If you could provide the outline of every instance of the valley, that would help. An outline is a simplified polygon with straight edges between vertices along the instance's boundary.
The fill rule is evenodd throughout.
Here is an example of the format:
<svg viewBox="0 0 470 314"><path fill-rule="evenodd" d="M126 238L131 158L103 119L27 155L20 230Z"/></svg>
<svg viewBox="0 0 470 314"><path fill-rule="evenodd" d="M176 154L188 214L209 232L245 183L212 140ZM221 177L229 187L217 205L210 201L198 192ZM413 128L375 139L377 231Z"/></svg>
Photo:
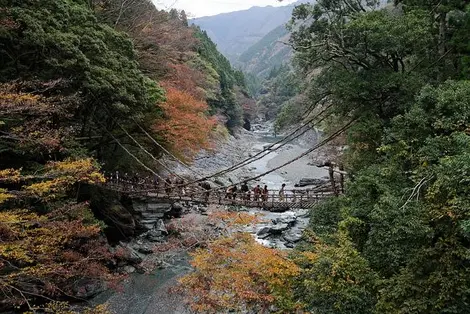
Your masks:
<svg viewBox="0 0 470 314"><path fill-rule="evenodd" d="M245 8L241 1L195 0L170 3L166 0L7 0L0 2L0 313L62 314L227 313L319 313L338 314L415 313L420 314L467 313L470 294L470 191L468 187L470 164L470 7L467 1L445 0L322 0L255 6L266 1L251 0L252 8L233 12L229 7ZM216 14L194 19L188 9L196 4L199 16Z"/></svg>

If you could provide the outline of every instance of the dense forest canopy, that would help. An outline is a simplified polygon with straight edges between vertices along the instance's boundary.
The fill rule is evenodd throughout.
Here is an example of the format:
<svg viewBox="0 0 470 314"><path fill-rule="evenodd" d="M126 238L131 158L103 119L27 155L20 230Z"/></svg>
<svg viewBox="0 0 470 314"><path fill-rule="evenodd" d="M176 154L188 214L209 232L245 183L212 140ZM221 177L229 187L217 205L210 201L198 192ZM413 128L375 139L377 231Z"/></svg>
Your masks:
<svg viewBox="0 0 470 314"><path fill-rule="evenodd" d="M295 52L294 68L283 66L272 69L263 85L258 85L261 109L267 118L277 118L279 128L303 120L305 112L325 111L326 132L347 126L343 153L336 161L348 175L344 194L328 200L312 209L310 224L299 247L290 252L281 252L262 246L244 234L219 239L193 253L194 272L181 281L195 310L210 312L225 311L341 313L467 313L470 294L470 187L470 5L464 0L397 0L390 4L377 0L319 0L296 6L290 26L291 44ZM202 148L210 147L210 138L218 127L237 128L253 114L253 101L247 96L254 77L246 82L242 73L233 69L204 31L189 25L184 11L159 11L148 0L1 0L0 5L0 201L0 310L18 309L31 311L47 308L49 312L68 313L67 305L50 301L72 300L81 295L80 283L105 282L110 286L122 278L113 272L122 255L110 249L102 231L106 228L96 207L88 202L105 179L102 171L158 169L150 155L160 157L162 146L189 160ZM99 307L86 313L103 313L106 309Z"/></svg>
<svg viewBox="0 0 470 314"><path fill-rule="evenodd" d="M274 283L264 283L272 289L272 299L235 301L225 306L237 311L247 307L261 312L270 304L284 312L295 312L300 309L314 313L468 313L470 249L470 197L468 185L470 141L469 117L470 95L469 59L470 53L470 6L466 1L454 0L435 1L399 0L387 4L381 1L319 0L313 3L298 5L293 13L291 42L295 51L295 67L301 78L307 100L288 107L295 116L310 107L325 111L329 114L327 130L350 124L347 134L344 153L335 163L344 165L349 177L345 195L329 200L311 210L310 228L305 232L303 244L291 253L290 260L298 264L297 274L288 279L294 283L289 290L279 293ZM215 285L207 292L232 295L240 292L238 287L226 290ZM195 264L199 276L208 280L200 258L204 256L204 252L196 255ZM283 76L268 83L273 90L288 77ZM234 273L235 265L226 274Z"/></svg>
<svg viewBox="0 0 470 314"><path fill-rule="evenodd" d="M80 292L79 283L102 281L112 284L120 279L112 270L119 258L109 250L102 231L106 226L94 217L101 208L90 208L90 185L101 184L105 179L101 171L141 172L149 169L158 172L160 166L149 155L160 157L162 146L189 160L201 149L209 147L213 131L218 128L236 128L243 123L243 109L248 101L243 74L234 70L203 31L188 25L184 11L158 11L150 0L63 0L27 1L0 0L0 296L0 310L16 307L33 310L52 300L74 299Z"/></svg>
<svg viewBox="0 0 470 314"><path fill-rule="evenodd" d="M470 8L465 1L399 1L382 8L377 1L342 1L320 0L314 5L301 5L294 10L292 42L297 53L297 63L309 81L313 101L327 93L338 125L357 119L348 133L348 149L342 159L351 176L345 196L328 202L315 210L311 222L311 242L304 249L315 253L317 258L305 268L304 284L299 287L299 296L309 309L325 313L460 313L467 311L469 294L468 268L469 258L468 223L470 216L468 209L469 195L467 185L468 144L470 139L468 131L469 82L468 67L470 24ZM320 68L318 76L308 74Z"/></svg>

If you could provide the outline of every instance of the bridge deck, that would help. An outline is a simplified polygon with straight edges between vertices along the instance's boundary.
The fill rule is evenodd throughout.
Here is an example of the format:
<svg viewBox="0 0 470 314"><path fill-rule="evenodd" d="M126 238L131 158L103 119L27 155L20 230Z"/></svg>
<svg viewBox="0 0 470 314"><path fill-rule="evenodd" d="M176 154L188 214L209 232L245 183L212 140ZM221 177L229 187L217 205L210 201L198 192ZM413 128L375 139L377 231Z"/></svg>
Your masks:
<svg viewBox="0 0 470 314"><path fill-rule="evenodd" d="M188 188L184 189L174 188L168 188L145 186L129 186L123 187L120 183L119 185L105 184L107 188L135 197L143 197L173 202L189 202L203 204L209 204L239 206L254 208L262 208L273 211L279 211L298 208L308 208L312 207L324 199L335 194L328 189L296 190L286 190L284 195L280 195L278 190L274 190L268 191L268 195L260 195L256 196L251 192L244 194L239 192L234 194L228 194L224 191L218 190L205 190L198 188Z"/></svg>

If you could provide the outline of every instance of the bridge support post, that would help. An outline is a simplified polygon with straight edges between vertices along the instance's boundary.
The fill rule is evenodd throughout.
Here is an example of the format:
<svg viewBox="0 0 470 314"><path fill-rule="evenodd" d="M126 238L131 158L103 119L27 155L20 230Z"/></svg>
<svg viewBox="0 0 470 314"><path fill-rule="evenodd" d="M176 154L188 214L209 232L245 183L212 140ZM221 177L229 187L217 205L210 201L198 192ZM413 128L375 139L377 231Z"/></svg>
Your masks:
<svg viewBox="0 0 470 314"><path fill-rule="evenodd" d="M333 164L331 163L329 163L329 173L330 181L334 195L337 196L338 196L338 192L336 186L335 178L334 177L334 173Z"/></svg>
<svg viewBox="0 0 470 314"><path fill-rule="evenodd" d="M341 193L344 194L344 167L341 163L339 166L339 170L341 171L340 174L340 183Z"/></svg>

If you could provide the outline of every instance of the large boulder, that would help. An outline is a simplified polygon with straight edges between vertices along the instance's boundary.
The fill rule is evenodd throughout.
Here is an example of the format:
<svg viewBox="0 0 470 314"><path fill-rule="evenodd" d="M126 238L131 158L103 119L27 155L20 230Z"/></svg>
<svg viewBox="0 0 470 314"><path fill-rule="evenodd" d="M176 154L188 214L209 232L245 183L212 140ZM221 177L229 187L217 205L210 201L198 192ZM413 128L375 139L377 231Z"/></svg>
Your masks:
<svg viewBox="0 0 470 314"><path fill-rule="evenodd" d="M273 224L277 225L278 224L286 224L290 227L294 226L297 222L297 217L295 216L288 216L284 217L279 217L272 220Z"/></svg>
<svg viewBox="0 0 470 314"><path fill-rule="evenodd" d="M173 210L172 204L168 203L162 203L153 201L150 199L146 200L133 200L132 205L133 210L133 214L136 224L137 229L141 232L145 232L154 229L157 222L163 218L169 213Z"/></svg>
<svg viewBox="0 0 470 314"><path fill-rule="evenodd" d="M109 241L115 243L135 235L136 227L136 222L131 208L125 206L123 202L122 197L118 192L108 190L99 186L84 184L86 185L81 185L78 198L79 201L90 201L90 207L97 218L105 222L107 226L104 231Z"/></svg>
<svg viewBox="0 0 470 314"><path fill-rule="evenodd" d="M288 224L284 223L279 223L277 224L263 227L259 230L257 232L257 236L262 239L266 238L272 235L277 236L281 235L284 231L288 230L289 226Z"/></svg>
<svg viewBox="0 0 470 314"><path fill-rule="evenodd" d="M162 234L167 235L168 235L168 232L164 223L162 219L158 220L155 226L155 230L162 232Z"/></svg>
<svg viewBox="0 0 470 314"><path fill-rule="evenodd" d="M257 236L262 237L266 235L268 235L269 236L271 229L270 227L262 227L261 229L257 231Z"/></svg>
<svg viewBox="0 0 470 314"><path fill-rule="evenodd" d="M152 242L162 242L164 238L162 231L159 231L154 229L149 231L144 234L144 238Z"/></svg>
<svg viewBox="0 0 470 314"><path fill-rule="evenodd" d="M302 233L299 229L299 231L288 231L283 234L282 239L288 243L296 243L302 239Z"/></svg>
<svg viewBox="0 0 470 314"><path fill-rule="evenodd" d="M136 227L136 223L133 216L125 207L117 203L112 205L108 209L102 210L105 217L105 221L107 225L118 229L120 232L126 236L130 236L134 235Z"/></svg>
<svg viewBox="0 0 470 314"><path fill-rule="evenodd" d="M270 230L270 233L274 235L278 235L282 234L282 232L286 231L289 227L289 225L285 223L281 223L279 224L273 225Z"/></svg>
<svg viewBox="0 0 470 314"><path fill-rule="evenodd" d="M176 202L171 205L170 210L165 213L165 218L180 218L183 214L185 208L182 203Z"/></svg>

